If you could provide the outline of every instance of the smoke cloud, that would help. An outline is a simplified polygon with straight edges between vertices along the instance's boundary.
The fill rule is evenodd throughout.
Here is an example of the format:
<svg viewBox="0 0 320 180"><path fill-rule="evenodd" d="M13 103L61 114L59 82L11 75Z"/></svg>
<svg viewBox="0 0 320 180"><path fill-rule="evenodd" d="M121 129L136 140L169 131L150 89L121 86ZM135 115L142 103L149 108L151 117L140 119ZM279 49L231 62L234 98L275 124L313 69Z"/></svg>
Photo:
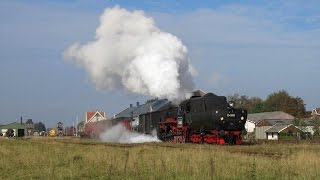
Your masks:
<svg viewBox="0 0 320 180"><path fill-rule="evenodd" d="M154 20L150 17L146 17L143 11L128 11L117 6L115 7L106 9L100 18L100 24L96 31L94 40L84 44L76 43L70 46L64 53L65 59L72 60L84 67L88 73L92 82L96 85L97 89L107 90L110 89L122 89L128 92L161 98L167 98L170 100L181 100L187 98L194 86L193 80L194 70L188 59L187 53L187 49L177 37L169 33L161 31L155 24Z"/></svg>
<svg viewBox="0 0 320 180"><path fill-rule="evenodd" d="M161 142L157 137L156 135L150 135L140 134L135 132L131 132L121 124L119 124L117 125L112 127L101 134L100 135L100 139L104 142L123 143L129 144L134 143L156 142Z"/></svg>

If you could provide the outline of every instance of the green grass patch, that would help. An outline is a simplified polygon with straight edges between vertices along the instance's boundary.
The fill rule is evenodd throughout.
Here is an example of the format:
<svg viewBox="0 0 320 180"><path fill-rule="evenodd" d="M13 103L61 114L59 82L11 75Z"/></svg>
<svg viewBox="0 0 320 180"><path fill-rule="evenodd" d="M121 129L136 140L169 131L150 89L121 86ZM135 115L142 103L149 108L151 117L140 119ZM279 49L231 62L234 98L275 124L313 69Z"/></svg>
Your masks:
<svg viewBox="0 0 320 180"><path fill-rule="evenodd" d="M320 145L317 143L292 143L266 142L252 145L230 146L225 146L201 144L184 144L162 143L132 144L122 144L104 143L94 140L71 138L47 138L25 139L8 139L0 138L0 167L1 179L318 179L320 176Z"/></svg>

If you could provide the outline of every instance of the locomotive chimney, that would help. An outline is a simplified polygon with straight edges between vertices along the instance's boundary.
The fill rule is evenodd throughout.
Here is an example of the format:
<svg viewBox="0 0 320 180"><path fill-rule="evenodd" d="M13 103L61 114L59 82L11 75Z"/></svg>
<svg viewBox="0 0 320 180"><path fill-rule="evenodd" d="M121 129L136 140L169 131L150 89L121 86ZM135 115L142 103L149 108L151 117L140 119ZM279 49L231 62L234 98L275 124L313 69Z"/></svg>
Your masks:
<svg viewBox="0 0 320 180"><path fill-rule="evenodd" d="M139 102L136 102L136 106L139 107Z"/></svg>

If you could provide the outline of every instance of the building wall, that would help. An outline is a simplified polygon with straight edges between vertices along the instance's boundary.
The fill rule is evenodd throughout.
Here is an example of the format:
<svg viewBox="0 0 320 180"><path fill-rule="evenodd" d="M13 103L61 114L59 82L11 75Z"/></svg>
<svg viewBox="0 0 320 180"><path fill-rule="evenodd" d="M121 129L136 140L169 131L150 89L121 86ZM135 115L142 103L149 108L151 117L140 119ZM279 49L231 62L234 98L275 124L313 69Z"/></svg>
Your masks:
<svg viewBox="0 0 320 180"><path fill-rule="evenodd" d="M278 140L278 133L272 132L274 133L266 133L267 135L267 139L270 140Z"/></svg>
<svg viewBox="0 0 320 180"><path fill-rule="evenodd" d="M265 131L271 127L272 126L263 126L259 127L256 127L255 130L255 138L258 139L267 139L267 137Z"/></svg>
<svg viewBox="0 0 320 180"><path fill-rule="evenodd" d="M6 133L8 129L1 129L1 134L2 132L3 136L6 136ZM18 136L18 132L17 129L13 129L14 133L14 137L17 137Z"/></svg>
<svg viewBox="0 0 320 180"><path fill-rule="evenodd" d="M96 116L92 118L91 122L96 122L106 120L104 117L98 116Z"/></svg>
<svg viewBox="0 0 320 180"><path fill-rule="evenodd" d="M1 133L2 133L4 137L5 135L5 134L7 131L7 129L1 129Z"/></svg>
<svg viewBox="0 0 320 180"><path fill-rule="evenodd" d="M249 133L250 133L254 132L255 128L255 124L254 123L250 121L246 121L245 126L246 131Z"/></svg>

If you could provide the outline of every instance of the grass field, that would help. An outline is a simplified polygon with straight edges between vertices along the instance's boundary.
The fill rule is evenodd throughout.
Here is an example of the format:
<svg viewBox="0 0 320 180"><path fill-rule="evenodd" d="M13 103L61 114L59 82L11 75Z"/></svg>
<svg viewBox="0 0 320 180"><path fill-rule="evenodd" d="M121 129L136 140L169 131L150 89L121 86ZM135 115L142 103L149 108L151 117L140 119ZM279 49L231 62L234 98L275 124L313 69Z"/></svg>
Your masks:
<svg viewBox="0 0 320 180"><path fill-rule="evenodd" d="M103 143L89 139L63 138L6 139L0 138L0 178L3 179L198 179L202 180L209 179L319 179L320 175L320 144L304 142L302 143L265 143L252 145L230 146L226 146L199 144L179 144L165 143L133 144L117 144Z"/></svg>

